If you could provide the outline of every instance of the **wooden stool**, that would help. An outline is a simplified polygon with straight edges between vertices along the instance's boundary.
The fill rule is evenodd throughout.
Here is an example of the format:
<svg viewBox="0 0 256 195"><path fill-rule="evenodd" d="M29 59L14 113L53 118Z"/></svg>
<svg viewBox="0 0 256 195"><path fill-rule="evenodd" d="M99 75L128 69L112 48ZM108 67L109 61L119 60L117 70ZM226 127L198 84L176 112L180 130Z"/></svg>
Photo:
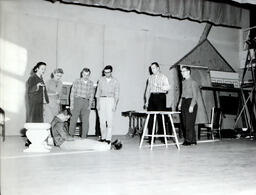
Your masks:
<svg viewBox="0 0 256 195"><path fill-rule="evenodd" d="M142 111L137 113L143 113L147 115L146 120L144 126L143 133L141 139L139 148L140 147L141 149L145 136L151 137L151 151L153 148L154 142L154 138L157 137L164 137L165 144L160 144L166 146L166 148L168 148L167 139L167 137L174 137L176 146L177 146L177 149L180 150L179 142L177 136L176 130L175 129L173 120L172 115L174 114L178 114L181 112L171 111ZM163 129L164 134L161 134L155 135L156 117L159 113L162 117ZM170 120L172 128L173 135L167 135L166 132L164 115L168 115L168 117ZM152 130L152 134L146 134L150 115L154 115L153 125Z"/></svg>

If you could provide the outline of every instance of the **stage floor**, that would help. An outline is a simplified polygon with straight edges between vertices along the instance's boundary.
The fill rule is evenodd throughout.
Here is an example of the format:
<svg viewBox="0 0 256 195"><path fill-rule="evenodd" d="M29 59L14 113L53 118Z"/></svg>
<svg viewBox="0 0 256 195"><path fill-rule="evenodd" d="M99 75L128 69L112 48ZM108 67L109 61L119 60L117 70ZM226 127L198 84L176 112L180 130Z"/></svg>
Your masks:
<svg viewBox="0 0 256 195"><path fill-rule="evenodd" d="M132 138L128 136L116 136L112 139L119 138L123 144L122 150L112 150L103 152L89 151L62 151L58 148L54 148L50 153L23 153L24 145L24 138L14 136L7 137L4 143L1 142L1 195L53 195L57 194L66 195L138 195L149 195L166 194L181 195L185 194L210 195L214 194L251 195L256 195L256 141L247 139L224 139L220 141L210 142L201 142L194 146L181 146L180 152L172 142L167 149L163 146L159 147L154 147L152 152L146 142L143 148L139 150L139 137ZM91 139L97 139L93 137Z"/></svg>

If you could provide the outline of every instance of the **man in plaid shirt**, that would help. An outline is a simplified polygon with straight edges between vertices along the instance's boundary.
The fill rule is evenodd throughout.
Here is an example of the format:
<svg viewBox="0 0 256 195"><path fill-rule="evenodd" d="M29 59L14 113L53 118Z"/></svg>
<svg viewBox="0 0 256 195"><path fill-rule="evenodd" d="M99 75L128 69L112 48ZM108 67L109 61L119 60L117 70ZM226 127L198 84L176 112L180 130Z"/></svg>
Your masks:
<svg viewBox="0 0 256 195"><path fill-rule="evenodd" d="M82 138L86 138L89 130L89 116L94 95L94 89L93 82L89 79L90 75L91 72L89 68L85 68L81 71L80 75L80 79L78 79L73 83L70 96L70 107L72 116L70 122L69 132L71 136L75 135L76 124L78 119L78 117L80 117L82 124L82 131L81 136Z"/></svg>

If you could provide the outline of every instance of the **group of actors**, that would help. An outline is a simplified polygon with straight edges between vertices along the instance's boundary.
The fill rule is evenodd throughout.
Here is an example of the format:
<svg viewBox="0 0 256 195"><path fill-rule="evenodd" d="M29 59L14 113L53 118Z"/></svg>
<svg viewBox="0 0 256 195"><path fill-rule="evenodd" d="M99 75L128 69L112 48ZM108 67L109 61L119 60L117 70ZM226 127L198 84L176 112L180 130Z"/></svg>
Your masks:
<svg viewBox="0 0 256 195"><path fill-rule="evenodd" d="M78 119L79 117L82 123L81 138L87 138L89 127L89 118L92 102L96 96L96 105L99 115L101 135L99 142L103 142L109 144L111 143L112 135L113 117L118 105L120 89L120 85L118 80L112 76L113 67L110 64L104 67L102 76L97 83L96 91L93 83L90 79L91 70L88 68L83 68L80 74L80 78L74 81L70 93L70 110L71 116L68 127L66 129L66 133L61 133L62 130L57 129L57 133L52 132L55 146L70 138L74 137ZM27 122L38 123L44 122L56 125L57 121L66 122L69 118L68 113L62 111L61 107L62 83L61 78L65 72L60 68L55 69L51 75L51 78L44 83L43 76L46 70L46 63L42 62L38 62L34 67L30 76L27 82L27 97L28 107ZM183 78L182 85L182 92L178 107L181 112L181 119L184 141L185 146L196 144L195 122L197 111L197 100L199 93L199 86L197 82L191 78L191 69L187 66L181 66L181 73ZM150 111L166 111L166 95L170 87L168 79L160 70L160 66L157 62L153 62L150 66L151 75L149 77L147 83L145 107ZM153 117L150 117L148 128L149 134L152 134ZM158 134L162 134L163 128L158 115Z"/></svg>

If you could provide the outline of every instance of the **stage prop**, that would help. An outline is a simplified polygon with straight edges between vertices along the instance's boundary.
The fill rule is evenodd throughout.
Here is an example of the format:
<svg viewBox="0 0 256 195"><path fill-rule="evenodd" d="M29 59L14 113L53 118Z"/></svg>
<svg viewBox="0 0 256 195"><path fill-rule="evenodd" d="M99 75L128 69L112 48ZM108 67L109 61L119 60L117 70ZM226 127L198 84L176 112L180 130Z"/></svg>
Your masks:
<svg viewBox="0 0 256 195"><path fill-rule="evenodd" d="M245 119L245 127L246 127L250 137L254 137L255 140L256 136L256 55L256 26L245 30L244 29L244 33L246 36L244 43L244 48L247 52L247 54L243 71L243 75L242 76L240 92L241 92L242 106L241 108L235 124L236 125L239 119L243 116ZM246 73L249 73L251 77L250 80L246 80L245 77Z"/></svg>
<svg viewBox="0 0 256 195"><path fill-rule="evenodd" d="M45 141L50 134L50 129L51 125L48 123L25 123L24 128L27 129L26 134L27 137L31 143L28 148L23 151L24 152L50 152L50 147L48 146L47 145Z"/></svg>
<svg viewBox="0 0 256 195"><path fill-rule="evenodd" d="M201 108L202 109L198 108L198 115L196 120L196 124L206 124L210 122L209 120L211 116L211 111L213 107L222 109L221 106L224 100L229 98L230 95L226 96L225 97L225 93L229 93L231 92L235 94L239 91L240 84L238 75L232 67L223 57L207 38L212 26L211 24L206 24L205 28L203 32L197 45L189 52L182 58L169 68L171 69L175 68L179 70L181 65L186 65L191 67L191 77L199 83L201 89L202 99L202 104ZM229 124L234 122L225 118L225 113L224 113L223 123ZM237 104L232 107L239 107L238 101L233 101ZM182 78L179 73L180 83ZM204 114L204 110L206 110L207 115ZM235 95L232 99L236 100Z"/></svg>
<svg viewBox="0 0 256 195"><path fill-rule="evenodd" d="M167 138L170 137L174 138L174 140L178 150L180 150L179 142L178 139L174 124L174 122L172 116L174 114L178 114L181 112L173 111L166 112L164 111L138 111L138 113L146 114L147 116L144 124L143 131L139 147L142 148L143 142L145 137L151 137L151 150L153 149L154 143L154 139L156 138L163 137L165 143L156 145L154 146L165 146L167 149L168 147ZM155 134L156 122L156 118L159 113L162 117L163 129L164 134ZM172 129L172 135L167 135L165 124L165 115L168 115L171 125ZM148 134L148 124L150 115L152 115L154 116L154 120L152 130L152 134Z"/></svg>

